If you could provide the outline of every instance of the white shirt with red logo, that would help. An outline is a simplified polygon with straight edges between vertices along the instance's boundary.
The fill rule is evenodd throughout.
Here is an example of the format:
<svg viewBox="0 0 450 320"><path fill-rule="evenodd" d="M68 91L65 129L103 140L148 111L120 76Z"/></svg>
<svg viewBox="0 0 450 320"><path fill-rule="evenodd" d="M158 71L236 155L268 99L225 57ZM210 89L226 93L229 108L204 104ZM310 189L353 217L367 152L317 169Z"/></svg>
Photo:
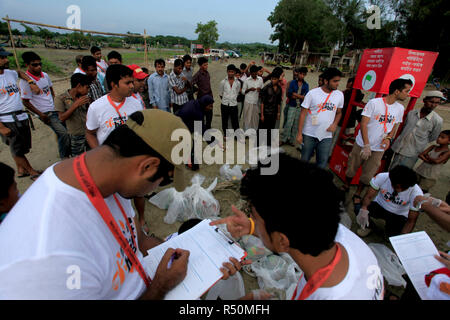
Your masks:
<svg viewBox="0 0 450 320"><path fill-rule="evenodd" d="M32 92L29 84L25 80L21 79L19 83L21 94L22 99L28 99L33 106L41 112L44 113L48 112L55 111L54 106L54 101L51 92L52 83L47 73L42 72L41 76L37 82L36 80L36 85L41 89L40 94L36 94Z"/></svg>
<svg viewBox="0 0 450 320"><path fill-rule="evenodd" d="M18 111L24 110L22 102L20 96L20 91L17 85L18 75L16 71L12 70L5 69L3 74L0 74L0 114L8 113ZM0 122L14 122L13 115L7 115L5 116L0 116ZM17 114L17 119L21 121L27 119L27 113Z"/></svg>
<svg viewBox="0 0 450 320"><path fill-rule="evenodd" d="M363 110L362 115L370 118L370 119L367 125L368 129L368 137L370 145L372 151L384 151L384 149L381 145L383 138L392 131L395 124L403 122L404 106L395 101L392 105L385 104L383 98L370 99ZM364 142L362 138L362 131L360 130L355 141L360 147L364 147ZM387 107L387 119L385 118L386 112L386 105ZM386 132L385 129L385 124L386 126Z"/></svg>

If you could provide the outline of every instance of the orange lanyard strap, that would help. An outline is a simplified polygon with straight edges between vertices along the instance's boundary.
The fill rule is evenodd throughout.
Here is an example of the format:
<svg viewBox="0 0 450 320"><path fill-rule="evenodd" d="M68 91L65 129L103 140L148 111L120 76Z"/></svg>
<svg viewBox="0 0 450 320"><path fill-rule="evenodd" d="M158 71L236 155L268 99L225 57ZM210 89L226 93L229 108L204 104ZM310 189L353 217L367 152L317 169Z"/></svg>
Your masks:
<svg viewBox="0 0 450 320"><path fill-rule="evenodd" d="M121 123L124 124L124 122L121 115L119 111L121 107L122 107L126 100L126 98L118 105L116 105L114 101L111 99L109 95L107 95L108 100L115 110L119 116L121 120Z"/></svg>
<svg viewBox="0 0 450 320"><path fill-rule="evenodd" d="M328 265L316 271L308 281L300 294L299 298L296 300L305 300L317 290L329 277L334 270L336 266L340 260L342 255L341 250L339 245L337 245L336 253L331 263ZM298 284L292 296L291 300L295 300L297 295ZM301 278L299 282L300 284Z"/></svg>
<svg viewBox="0 0 450 320"><path fill-rule="evenodd" d="M100 64L97 62L96 61L97 67L99 67L104 74L105 72L104 68L102 68Z"/></svg>
<svg viewBox="0 0 450 320"><path fill-rule="evenodd" d="M321 111L325 111L324 106L325 106L333 91L331 91L328 95L326 99L321 105L317 112L318 113L323 112ZM311 110L308 110L310 114L312 114Z"/></svg>
<svg viewBox="0 0 450 320"><path fill-rule="evenodd" d="M77 179L89 200L99 213L123 250L131 262L132 266L136 267L146 286L149 287L151 280L146 273L141 263L122 232L108 207L87 168L85 161L86 152L75 158L73 164L73 168ZM124 217L131 234L133 244L136 250L138 250L132 229L127 216L122 206L115 195L113 196Z"/></svg>
<svg viewBox="0 0 450 320"><path fill-rule="evenodd" d="M388 132L387 131L387 124L386 126L388 115L388 109L387 104L384 97L382 98L385 105L385 117L383 123L384 129L384 133Z"/></svg>

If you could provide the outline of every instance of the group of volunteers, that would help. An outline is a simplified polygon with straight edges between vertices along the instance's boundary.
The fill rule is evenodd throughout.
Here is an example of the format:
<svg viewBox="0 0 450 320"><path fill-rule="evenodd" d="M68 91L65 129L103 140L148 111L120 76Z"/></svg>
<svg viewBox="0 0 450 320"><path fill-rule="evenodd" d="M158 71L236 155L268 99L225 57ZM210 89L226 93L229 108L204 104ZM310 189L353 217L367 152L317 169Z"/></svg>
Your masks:
<svg viewBox="0 0 450 320"><path fill-rule="evenodd" d="M92 46L90 55L76 57L77 67L70 79L70 88L56 96L50 78L42 69L42 60L38 54L28 51L22 54L27 72L10 70L8 56L12 55L0 47L0 135L10 150L17 170L0 162L0 299L162 299L186 277L190 251L172 247L165 253L152 279L142 263L147 251L163 242L144 221L145 196L171 183L179 192L185 189L184 164L175 164L170 155L178 142L171 139L172 133L179 128L194 132L195 121L201 121L203 132L211 128L214 101L207 58L201 56L197 61L199 70L194 74L193 59L188 55L175 60L170 75L165 72L166 62L162 59L156 59L154 73L135 64L123 65L121 53L110 51L105 62L100 48ZM250 203L251 213L245 213L232 206L233 215L215 220L212 225L224 224L235 241L248 234L259 237L267 249L275 253L288 253L302 272L294 291L285 297L292 300L344 299L379 300L385 297L385 282L374 254L361 238L373 230L370 217L386 219L386 236L412 232L420 211L425 212L445 230L450 230L450 206L444 201L424 195L436 182L442 167L450 157L450 130L442 130L443 120L434 110L443 97L438 91L427 92L422 109L409 112L402 134L394 141L399 124L403 121L404 107L398 102L405 100L412 85L409 80L399 79L392 81L387 97L370 99L361 111L352 110L347 128L355 127L356 140L349 158L346 182L342 188L335 186L332 173L326 169L336 136L342 128L342 118L348 108L354 79L350 79L344 92L337 90L342 74L338 69L329 68L319 77L319 87L311 89L305 79L308 69L294 68L292 81L288 82L281 67L270 70L251 64L227 65L225 78L219 82L220 109L225 137L230 119L233 130L244 129L277 129L283 112L281 144L300 147L301 160L280 150L279 169L274 175L262 175L263 162L247 170L240 184L241 196ZM25 156L32 149L29 111L53 130L57 137L60 160L42 172L34 169ZM359 229L356 234L340 223L341 207L351 183L361 166L362 172L356 192L352 197ZM231 259L221 267L224 281L252 261ZM394 154L389 172L377 173L384 153L392 147ZM34 182L23 194L19 192L15 178L30 177ZM241 299L269 298L269 293L251 292ZM188 168L198 171L192 151ZM448 267L447 255L443 253L438 259ZM293 188L286 181L305 181ZM364 95L358 90L355 100L362 102ZM413 171L413 167L419 158L424 162ZM308 163L315 154L316 164ZM369 188L363 198L364 186ZM437 145L427 146L436 139Z"/></svg>

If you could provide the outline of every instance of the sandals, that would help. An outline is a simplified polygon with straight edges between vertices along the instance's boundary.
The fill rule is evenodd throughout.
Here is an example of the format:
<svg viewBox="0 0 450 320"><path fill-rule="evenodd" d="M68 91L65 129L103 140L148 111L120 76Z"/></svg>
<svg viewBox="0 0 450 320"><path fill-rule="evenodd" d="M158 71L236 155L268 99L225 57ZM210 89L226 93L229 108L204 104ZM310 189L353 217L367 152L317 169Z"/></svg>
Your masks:
<svg viewBox="0 0 450 320"><path fill-rule="evenodd" d="M19 174L18 174L17 178L21 178L28 177L31 175L28 173L21 173Z"/></svg>

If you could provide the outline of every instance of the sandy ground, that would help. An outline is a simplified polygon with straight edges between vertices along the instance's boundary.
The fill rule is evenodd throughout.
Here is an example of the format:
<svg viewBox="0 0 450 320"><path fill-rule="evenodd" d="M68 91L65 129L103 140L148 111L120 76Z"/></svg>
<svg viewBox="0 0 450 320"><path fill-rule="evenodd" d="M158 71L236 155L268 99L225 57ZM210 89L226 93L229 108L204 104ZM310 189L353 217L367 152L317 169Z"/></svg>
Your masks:
<svg viewBox="0 0 450 320"><path fill-rule="evenodd" d="M50 128L43 124L40 120L33 118L36 130L32 131L33 147L27 157L34 168L43 170L59 160L58 157L56 137ZM181 223L169 225L162 221L166 213L149 203L146 206L145 217L151 231L160 237L164 237L176 231ZM213 128L221 128L220 101L218 94L218 85L221 80L226 77L226 62L212 62L209 66L213 91L216 100L214 106L214 115L212 124ZM428 233L438 248L446 251L450 249L447 245L449 234L441 229L425 215L421 215L414 231L424 230ZM231 214L231 205L239 203L238 185L234 188L222 188L214 192L214 196L219 200L221 216L225 217ZM39 54L63 67L68 76L73 69L74 56L80 51L59 51L56 55L48 50L37 50ZM450 165L446 164L437 184L430 192L435 196L443 200L450 188ZM220 165L206 165L202 164L198 172L206 177L205 185L209 185L219 174ZM4 144L0 144L0 160L14 167L14 163L10 155L8 147ZM450 109L449 105L438 107L437 111L445 120L444 128L450 129ZM242 272L247 292L258 287L255 279ZM57 95L70 87L69 81L63 81L53 84ZM23 194L32 182L29 178L17 179L19 189ZM350 215L353 221L352 230L357 230L350 197L353 192L349 192L346 204ZM317 86L318 73L310 73L306 76L306 80L310 85L310 89ZM367 242L380 242L388 244L381 234L373 234L363 240ZM292 147L286 147L286 152L298 158L301 153ZM230 59L227 63L233 63L237 66L243 62L250 62L240 59ZM339 89L345 90L346 79L342 78ZM195 172L187 171L185 176L188 182ZM292 71L286 71L287 80L292 80ZM416 108L422 107L420 98ZM336 184L340 185L342 182L336 177ZM55 76L51 78L61 78L61 76ZM402 289L396 288L397 292Z"/></svg>

